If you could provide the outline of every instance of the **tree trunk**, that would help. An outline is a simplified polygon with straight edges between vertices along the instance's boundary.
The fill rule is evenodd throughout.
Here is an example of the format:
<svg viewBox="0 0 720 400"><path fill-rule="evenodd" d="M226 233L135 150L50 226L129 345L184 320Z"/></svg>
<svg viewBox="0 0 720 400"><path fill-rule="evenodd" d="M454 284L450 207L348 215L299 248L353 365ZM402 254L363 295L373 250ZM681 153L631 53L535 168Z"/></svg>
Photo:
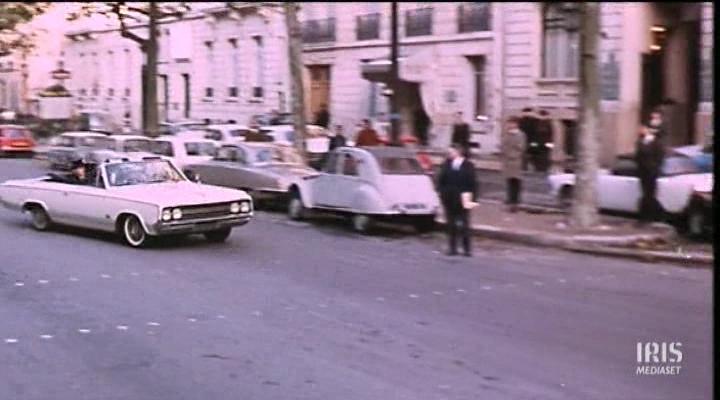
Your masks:
<svg viewBox="0 0 720 400"><path fill-rule="evenodd" d="M580 120L580 128L578 144L578 161L575 173L576 179L573 205L571 211L571 224L584 229L599 224L599 218L597 202L598 144L598 130L600 121L599 98L598 46L599 30L599 3L585 3L579 4L581 17L580 48L580 102L579 106Z"/></svg>
<svg viewBox="0 0 720 400"><path fill-rule="evenodd" d="M390 99L391 136L390 141L392 146L400 146L400 134L399 97L399 80L398 57L398 2L392 2L391 7L391 78L390 87L392 91L392 95Z"/></svg>
<svg viewBox="0 0 720 400"><path fill-rule="evenodd" d="M297 16L297 4L293 2L284 3L287 31L288 29L288 53L289 67L291 78L293 121L295 134L294 139L296 148L306 162L307 158L305 148L306 128L304 90L302 78L302 70L303 66L302 62L301 51L302 42L301 37L302 32L300 26Z"/></svg>
<svg viewBox="0 0 720 400"><path fill-rule="evenodd" d="M157 21L160 10L155 2L150 2L149 11L149 25L148 38L144 50L146 61L145 76L145 84L143 88L143 107L145 107L142 114L146 117L143 123L143 127L145 134L151 137L156 137L159 133L159 122L157 86L157 72L158 68L157 64L158 50L157 35L158 31L157 26Z"/></svg>

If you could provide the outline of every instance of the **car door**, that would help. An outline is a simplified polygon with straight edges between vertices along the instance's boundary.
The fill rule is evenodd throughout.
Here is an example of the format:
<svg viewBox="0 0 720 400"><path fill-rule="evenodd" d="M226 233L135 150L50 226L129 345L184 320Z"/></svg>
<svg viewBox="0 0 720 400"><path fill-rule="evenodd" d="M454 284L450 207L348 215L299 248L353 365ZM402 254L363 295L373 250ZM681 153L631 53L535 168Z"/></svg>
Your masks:
<svg viewBox="0 0 720 400"><path fill-rule="evenodd" d="M331 153L323 168L322 173L308 181L310 184L314 205L318 207L331 208L338 208L337 199L338 201L337 187L342 177L340 174L339 165L342 156L339 150Z"/></svg>
<svg viewBox="0 0 720 400"><path fill-rule="evenodd" d="M93 174L91 177L91 183L86 185L64 184L58 184L60 187L57 205L57 211L61 216L61 221L70 225L93 229L112 230L112 225L111 214L107 208L108 206L106 199L107 194L102 177Z"/></svg>
<svg viewBox="0 0 720 400"><path fill-rule="evenodd" d="M337 206L341 208L350 210L354 207L356 202L355 195L360 187L366 183L360 176L360 172L362 160L349 152L341 152L339 163L339 169L336 180L334 193L336 193L335 201ZM361 212L364 210L353 210Z"/></svg>

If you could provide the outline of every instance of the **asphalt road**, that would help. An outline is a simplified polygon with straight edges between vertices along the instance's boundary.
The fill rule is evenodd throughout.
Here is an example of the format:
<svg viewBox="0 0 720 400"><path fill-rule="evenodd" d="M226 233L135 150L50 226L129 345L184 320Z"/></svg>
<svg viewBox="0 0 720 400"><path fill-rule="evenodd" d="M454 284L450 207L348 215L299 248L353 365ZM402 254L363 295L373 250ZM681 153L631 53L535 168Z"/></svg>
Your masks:
<svg viewBox="0 0 720 400"><path fill-rule="evenodd" d="M389 230L372 237L355 236L342 222L293 223L282 214L262 212L250 224L234 231L227 244L210 245L200 237L164 242L145 250L129 249L111 236L71 229L41 233L33 231L20 216L2 209L0 219L0 400L73 400L358 399L503 399L634 400L711 398L711 272L517 246L478 240L474 259L442 257L442 239L437 233L421 237ZM638 341L681 342L683 355L678 376L636 376L636 346ZM0 180L38 175L28 160L0 160Z"/></svg>

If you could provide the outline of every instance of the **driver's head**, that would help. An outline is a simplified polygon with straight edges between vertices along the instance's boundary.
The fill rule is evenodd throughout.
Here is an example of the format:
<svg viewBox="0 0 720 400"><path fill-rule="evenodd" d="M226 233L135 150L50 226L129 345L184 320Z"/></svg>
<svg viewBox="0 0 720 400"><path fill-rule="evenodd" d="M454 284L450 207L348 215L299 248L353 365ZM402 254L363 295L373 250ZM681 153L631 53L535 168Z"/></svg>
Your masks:
<svg viewBox="0 0 720 400"><path fill-rule="evenodd" d="M79 179L85 179L86 175L86 166L82 159L81 161L80 159L74 161L71 166L71 173L76 177Z"/></svg>

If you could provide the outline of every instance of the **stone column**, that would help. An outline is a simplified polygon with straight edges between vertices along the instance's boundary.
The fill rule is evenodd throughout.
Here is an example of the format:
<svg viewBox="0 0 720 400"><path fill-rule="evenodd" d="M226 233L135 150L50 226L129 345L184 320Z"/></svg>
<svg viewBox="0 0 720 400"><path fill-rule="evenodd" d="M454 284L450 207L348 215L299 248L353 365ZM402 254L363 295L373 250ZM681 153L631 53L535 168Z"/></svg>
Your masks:
<svg viewBox="0 0 720 400"><path fill-rule="evenodd" d="M564 150L565 146L565 126L559 118L552 118L551 120L553 144L554 146L551 153L551 157L552 163L550 173L562 173L565 167L566 155Z"/></svg>

